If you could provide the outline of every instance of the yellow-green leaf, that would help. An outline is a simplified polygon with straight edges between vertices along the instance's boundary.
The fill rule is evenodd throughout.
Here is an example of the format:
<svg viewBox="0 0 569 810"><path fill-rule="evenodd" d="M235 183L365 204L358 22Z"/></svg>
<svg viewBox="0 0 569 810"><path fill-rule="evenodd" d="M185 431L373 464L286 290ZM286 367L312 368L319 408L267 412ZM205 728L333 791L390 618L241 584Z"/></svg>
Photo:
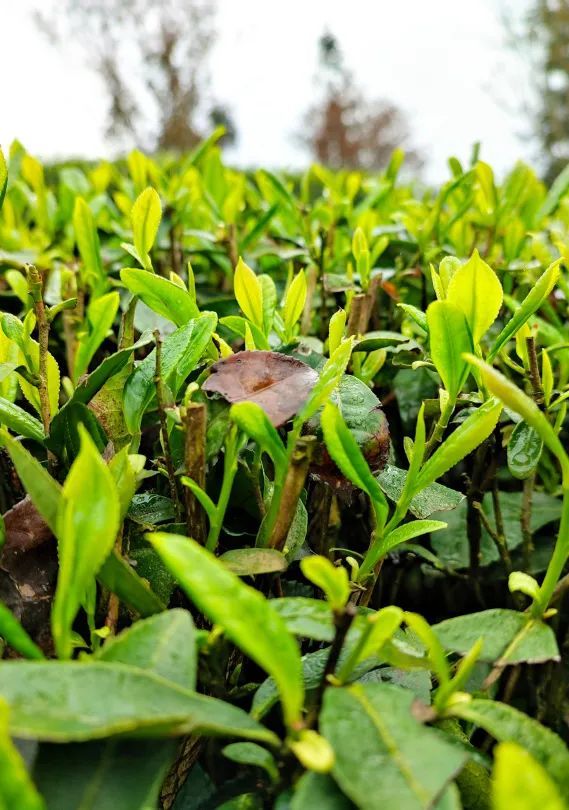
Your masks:
<svg viewBox="0 0 569 810"><path fill-rule="evenodd" d="M492 778L492 806L493 810L542 810L564 810L566 806L561 797L554 782L552 781L544 767L523 748L514 742L503 742L494 751L495 763Z"/></svg>
<svg viewBox="0 0 569 810"><path fill-rule="evenodd" d="M469 373L469 367L462 355L473 350L472 339L469 327L463 311L449 300L432 302L427 311L427 321L429 332L431 358L453 403L460 392Z"/></svg>
<svg viewBox="0 0 569 810"><path fill-rule="evenodd" d="M289 331L293 328L301 316L305 305L307 291L306 276L302 269L293 279L288 289L283 307L283 317L285 328Z"/></svg>
<svg viewBox="0 0 569 810"><path fill-rule="evenodd" d="M162 214L160 199L156 191L152 187L148 187L139 195L132 208L131 217L134 244L140 260L145 268L151 269L149 254L156 237Z"/></svg>
<svg viewBox="0 0 569 810"><path fill-rule="evenodd" d="M270 602L257 590L245 584L210 553L193 540L182 536L164 533L154 533L147 536L165 564L194 603L207 617L224 629L227 636L248 656L273 677L279 688L286 724L294 728L299 723L304 699L301 659L297 643L287 630L284 621L271 606Z"/></svg>
<svg viewBox="0 0 569 810"><path fill-rule="evenodd" d="M461 267L455 271L448 285L447 299L463 311L467 319L475 344L477 344L495 320L501 308L503 297L503 292L501 284L497 276L487 263L482 260L476 249L471 258Z"/></svg>
<svg viewBox="0 0 569 810"><path fill-rule="evenodd" d="M262 330L264 325L263 308L263 296L261 284L252 269L240 258L236 267L234 277L234 291L235 297L244 315L256 326Z"/></svg>
<svg viewBox="0 0 569 810"><path fill-rule="evenodd" d="M69 472L64 485L58 510L56 535L58 540L59 572L52 613L52 630L57 653L60 658L69 658L72 650L71 631L73 622L88 588L112 549L115 542L119 526L120 505L115 482L111 472L101 457L93 441L85 428L80 424L81 449Z"/></svg>

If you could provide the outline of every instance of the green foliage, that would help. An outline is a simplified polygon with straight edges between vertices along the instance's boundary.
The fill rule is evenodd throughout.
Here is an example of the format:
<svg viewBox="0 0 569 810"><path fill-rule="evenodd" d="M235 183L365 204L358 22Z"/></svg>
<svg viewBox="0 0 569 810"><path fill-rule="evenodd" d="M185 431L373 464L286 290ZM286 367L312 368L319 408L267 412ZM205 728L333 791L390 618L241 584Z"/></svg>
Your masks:
<svg viewBox="0 0 569 810"><path fill-rule="evenodd" d="M44 166L17 143L0 160L0 588L0 807L141 810L157 807L426 808L563 807L569 800L565 672L569 546L569 371L568 190L565 173L549 190L521 163L500 182L475 151L468 165L451 158L449 179L440 187L420 190L400 179L401 150L380 175L312 166L303 176L239 171L224 165L216 133L188 156L151 158L137 151L115 164Z"/></svg>

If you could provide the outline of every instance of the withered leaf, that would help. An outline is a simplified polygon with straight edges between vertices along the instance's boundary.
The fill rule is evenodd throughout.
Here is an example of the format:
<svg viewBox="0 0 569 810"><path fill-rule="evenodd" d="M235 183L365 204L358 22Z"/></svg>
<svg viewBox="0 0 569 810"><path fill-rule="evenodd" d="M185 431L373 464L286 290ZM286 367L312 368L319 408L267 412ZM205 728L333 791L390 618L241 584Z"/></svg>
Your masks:
<svg viewBox="0 0 569 810"><path fill-rule="evenodd" d="M9 510L3 515L6 532L6 540L5 551L17 554L25 552L46 542L52 535L48 526L37 510L28 495Z"/></svg>
<svg viewBox="0 0 569 810"><path fill-rule="evenodd" d="M274 426L279 427L293 417L301 408L319 377L316 371L299 360L279 353L268 351L241 351L212 365L212 374L201 387L206 391L219 394L231 403L246 401L255 402L263 408Z"/></svg>

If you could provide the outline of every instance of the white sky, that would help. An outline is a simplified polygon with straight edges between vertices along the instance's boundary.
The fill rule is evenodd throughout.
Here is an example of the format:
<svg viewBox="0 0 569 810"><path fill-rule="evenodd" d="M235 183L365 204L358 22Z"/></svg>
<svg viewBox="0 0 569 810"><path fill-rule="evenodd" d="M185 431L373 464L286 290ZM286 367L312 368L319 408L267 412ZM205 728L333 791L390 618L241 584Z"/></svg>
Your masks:
<svg viewBox="0 0 569 810"><path fill-rule="evenodd" d="M307 159L293 137L299 130L303 112L314 98L318 38L326 28L338 37L346 62L367 94L396 102L407 114L414 142L426 156L425 177L435 181L446 176L446 159L451 153L466 159L475 140L482 141L482 156L502 174L519 157L532 161L531 145L519 138L520 125L515 114L516 99L528 82L522 67L504 46L497 0L286 0L218 0L217 26L219 35L210 61L211 89L217 99L231 107L239 131L239 143L229 157L241 165L301 166ZM0 143L6 145L17 136L29 150L45 158L69 156L100 157L111 153L103 134L106 104L104 89L82 62L79 54L53 48L36 29L29 12L43 0L0 0L1 37L0 56ZM528 0L514 0L513 7L521 14Z"/></svg>

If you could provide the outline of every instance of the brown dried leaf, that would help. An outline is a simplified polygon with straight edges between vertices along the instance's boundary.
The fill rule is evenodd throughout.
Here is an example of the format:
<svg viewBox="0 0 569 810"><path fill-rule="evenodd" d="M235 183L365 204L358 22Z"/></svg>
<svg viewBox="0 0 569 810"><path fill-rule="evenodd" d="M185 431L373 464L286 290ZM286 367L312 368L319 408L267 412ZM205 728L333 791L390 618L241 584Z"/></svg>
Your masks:
<svg viewBox="0 0 569 810"><path fill-rule="evenodd" d="M6 532L6 538L5 551L17 554L27 551L42 544L52 536L50 529L33 504L28 495L3 515Z"/></svg>
<svg viewBox="0 0 569 810"><path fill-rule="evenodd" d="M301 408L319 377L317 372L304 363L294 358L271 351L241 351L216 363L211 367L212 374L202 386L203 390L219 394L231 403L246 401L255 402L263 408L274 426L279 427L293 417Z"/></svg>

